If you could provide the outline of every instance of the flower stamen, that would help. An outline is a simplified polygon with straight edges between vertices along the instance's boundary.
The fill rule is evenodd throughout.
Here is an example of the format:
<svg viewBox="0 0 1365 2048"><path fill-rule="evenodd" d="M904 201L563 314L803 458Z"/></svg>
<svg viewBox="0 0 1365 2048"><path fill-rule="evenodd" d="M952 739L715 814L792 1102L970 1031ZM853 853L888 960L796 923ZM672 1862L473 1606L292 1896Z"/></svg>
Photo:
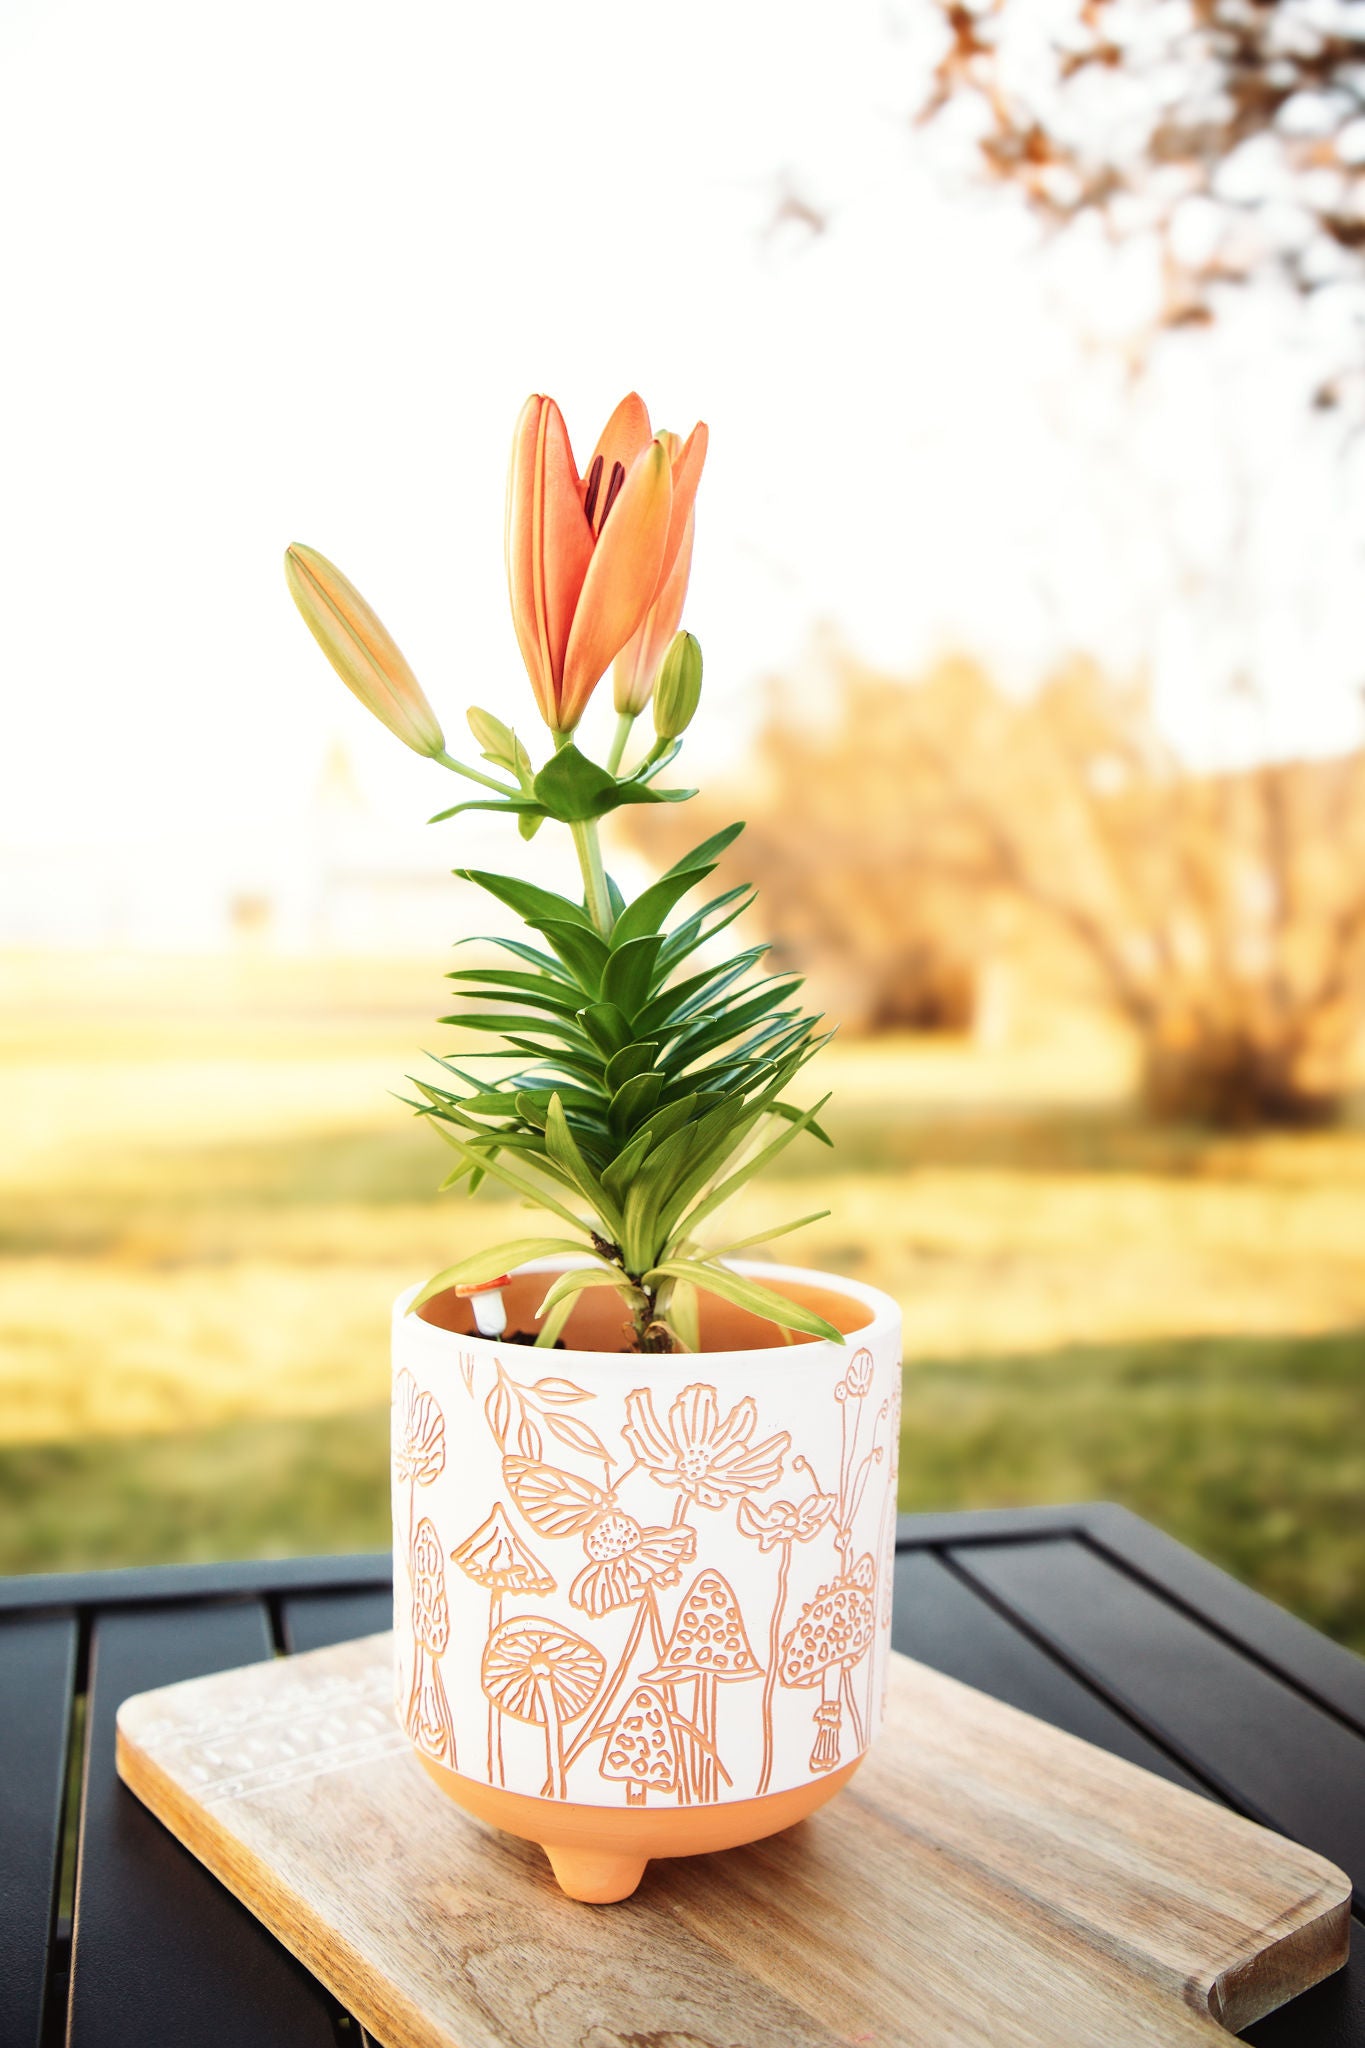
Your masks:
<svg viewBox="0 0 1365 2048"><path fill-rule="evenodd" d="M615 501L625 481L626 470L619 460L614 463L601 517L601 521L597 529L600 534Z"/></svg>
<svg viewBox="0 0 1365 2048"><path fill-rule="evenodd" d="M589 525L593 525L597 500L601 484L603 468L603 457L599 454L594 456L589 470L584 509Z"/></svg>

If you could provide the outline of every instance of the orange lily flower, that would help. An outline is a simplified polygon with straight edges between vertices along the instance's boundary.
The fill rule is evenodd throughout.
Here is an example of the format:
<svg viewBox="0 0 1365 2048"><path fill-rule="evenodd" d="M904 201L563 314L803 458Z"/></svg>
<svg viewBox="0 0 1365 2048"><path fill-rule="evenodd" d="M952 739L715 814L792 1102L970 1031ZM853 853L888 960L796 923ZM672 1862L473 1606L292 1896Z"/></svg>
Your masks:
<svg viewBox="0 0 1365 2048"><path fill-rule="evenodd" d="M680 623L690 575L694 537L694 511L690 506L672 567L660 579L653 601L639 628L616 659L613 672L615 710L620 714L639 715L648 705L663 660ZM658 437L668 450L671 464L681 460L682 444L676 434L663 433ZM678 488L676 468L673 489Z"/></svg>
<svg viewBox="0 0 1365 2048"><path fill-rule="evenodd" d="M536 394L528 400L517 423L509 475L505 536L509 590L516 634L541 715L553 732L574 729L601 675L640 627L675 569L687 529L705 454L706 429L699 425L679 448L674 437L653 437L644 403L632 393L613 412L583 476L579 475L562 415L553 400Z"/></svg>

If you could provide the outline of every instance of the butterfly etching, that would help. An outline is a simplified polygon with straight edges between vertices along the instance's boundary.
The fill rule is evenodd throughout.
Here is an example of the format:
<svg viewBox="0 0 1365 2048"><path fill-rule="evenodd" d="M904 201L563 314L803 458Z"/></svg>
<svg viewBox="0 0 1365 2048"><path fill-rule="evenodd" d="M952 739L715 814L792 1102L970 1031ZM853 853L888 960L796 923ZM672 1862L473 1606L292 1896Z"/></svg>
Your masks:
<svg viewBox="0 0 1365 2048"><path fill-rule="evenodd" d="M571 1603L597 1616L630 1604L653 1588L678 1584L683 1564L695 1557L696 1534L688 1528L645 1526L620 1507L615 1494L573 1474L530 1460L510 1457L503 1462L509 1488L524 1517L539 1534L552 1537L581 1536L588 1561L569 1589Z"/></svg>
<svg viewBox="0 0 1365 2048"><path fill-rule="evenodd" d="M616 1508L616 1493L579 1476L528 1457L512 1454L503 1459L503 1470L509 1490L523 1516L540 1535L564 1539L584 1532L596 1518Z"/></svg>

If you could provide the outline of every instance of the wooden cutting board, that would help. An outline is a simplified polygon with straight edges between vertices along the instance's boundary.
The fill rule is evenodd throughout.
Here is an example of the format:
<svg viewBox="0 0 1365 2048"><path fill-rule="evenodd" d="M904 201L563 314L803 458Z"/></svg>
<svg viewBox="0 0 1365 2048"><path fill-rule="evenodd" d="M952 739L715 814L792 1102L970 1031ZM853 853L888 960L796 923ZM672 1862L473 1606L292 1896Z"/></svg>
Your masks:
<svg viewBox="0 0 1365 2048"><path fill-rule="evenodd" d="M1347 1957L1349 1882L1319 1856L912 1661L894 1657L886 1727L849 1789L809 1821L745 1850L652 1864L637 1895L622 1904L592 1908L562 1897L538 1848L487 1829L451 1805L420 1769L392 1718L388 1635L170 1686L126 1701L118 1718L122 1778L387 2048L828 2048L837 2043L960 2048L1170 2048L1221 2041L1340 1966Z"/></svg>

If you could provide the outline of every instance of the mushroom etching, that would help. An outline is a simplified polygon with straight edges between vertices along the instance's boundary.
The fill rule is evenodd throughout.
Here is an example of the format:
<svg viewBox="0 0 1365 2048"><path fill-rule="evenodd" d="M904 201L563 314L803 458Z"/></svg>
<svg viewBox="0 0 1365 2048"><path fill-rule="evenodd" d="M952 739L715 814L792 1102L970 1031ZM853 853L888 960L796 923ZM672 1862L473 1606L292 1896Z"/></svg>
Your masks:
<svg viewBox="0 0 1365 2048"><path fill-rule="evenodd" d="M662 1652L664 1633L656 1603L659 1589L676 1585L696 1551L696 1534L690 1527L645 1525L619 1507L615 1494L565 1470L517 1456L506 1456L502 1465L514 1502L538 1534L557 1539L579 1536L587 1559L569 1587L569 1603L596 1619L633 1604L635 1613L623 1647L609 1678L595 1699L593 1711L565 1754L566 1769L601 1734L629 1677L631 1663L648 1628L655 1658Z"/></svg>
<svg viewBox="0 0 1365 2048"><path fill-rule="evenodd" d="M871 1649L874 1637L873 1572L871 1557L863 1557L851 1574L843 1574L817 1592L816 1597L805 1605L781 1647L779 1678L783 1685L796 1688L821 1687L815 1714L816 1739L809 1761L813 1772L827 1772L839 1767L842 1705L846 1696L853 1721L856 1747L863 1748L864 1736L849 1677L850 1669Z"/></svg>
<svg viewBox="0 0 1365 2048"><path fill-rule="evenodd" d="M414 1538L416 1488L432 1484L445 1468L445 1424L442 1410L431 1393L419 1390L412 1374L405 1370L397 1376L394 1389L395 1429L394 1471L409 1484L408 1540L410 1553Z"/></svg>
<svg viewBox="0 0 1365 2048"><path fill-rule="evenodd" d="M712 1568L697 1574L683 1600L670 1639L656 1669L644 1675L646 1684L664 1684L671 1689L689 1678L695 1681L694 1727L695 1769L690 1768L686 1750L684 1754L680 1802L687 1803L693 1792L698 1799L714 1801L718 1796L718 1774L731 1781L720 1762L717 1746L717 1683L734 1682L763 1675L748 1641L736 1596L727 1580Z"/></svg>
<svg viewBox="0 0 1365 2048"><path fill-rule="evenodd" d="M490 1597L488 1631L490 1638L502 1623L502 1601L507 1593L542 1596L555 1591L556 1581L516 1534L501 1502L495 1502L486 1520L452 1553L452 1559L470 1579L488 1591ZM489 1781L500 1785L505 1782L499 1710L489 1694L487 1752Z"/></svg>
<svg viewBox="0 0 1365 2048"><path fill-rule="evenodd" d="M405 1369L396 1375L393 1390L393 1465L396 1485L407 1482L407 1558L409 1585L415 1602L418 1570L416 1555L416 1494L419 1486L430 1486L444 1470L446 1458L444 1413L431 1392L420 1391L412 1373ZM423 1652L419 1641L414 1653L407 1712L411 1717L411 1703L422 1683ZM398 1673L398 1698L403 1698L402 1669Z"/></svg>
<svg viewBox="0 0 1365 2048"><path fill-rule="evenodd" d="M414 1664L405 1720L408 1734L421 1750L456 1769L456 1744L451 1714L439 1666L450 1641L450 1623L440 1542L431 1519L423 1518L415 1532L411 1555L412 1629L415 1645Z"/></svg>
<svg viewBox="0 0 1365 2048"><path fill-rule="evenodd" d="M602 1778L627 1782L627 1805L645 1805L649 1789L666 1794L677 1790L679 1758L674 1718L662 1693L652 1685L642 1684L635 1689L607 1739L599 1770Z"/></svg>
<svg viewBox="0 0 1365 2048"><path fill-rule="evenodd" d="M563 1726L586 1712L605 1673L605 1659L595 1647L579 1635L544 1617L523 1617L505 1621L490 1635L482 1657L481 1682L485 1695L497 1710L522 1723L536 1724L545 1728L547 1787L543 1796L566 1799Z"/></svg>

